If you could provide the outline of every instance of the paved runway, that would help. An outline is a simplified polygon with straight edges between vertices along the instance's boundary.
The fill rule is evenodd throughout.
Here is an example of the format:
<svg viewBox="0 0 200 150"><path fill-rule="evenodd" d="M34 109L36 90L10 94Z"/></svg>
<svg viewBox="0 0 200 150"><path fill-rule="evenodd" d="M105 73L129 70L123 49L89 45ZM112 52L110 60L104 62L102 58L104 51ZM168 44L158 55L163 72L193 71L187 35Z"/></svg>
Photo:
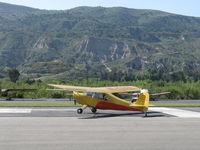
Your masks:
<svg viewBox="0 0 200 150"><path fill-rule="evenodd" d="M200 114L200 108L186 108L182 109L170 108L150 108L149 117L143 117L144 114L137 112L105 111L100 111L95 115L90 112L90 110L86 110L84 114L78 115L75 108L16 108L0 108L0 149L5 150L33 150L37 149L42 150L88 150L92 149L99 150L105 149L114 150L138 150L142 149L155 150L161 150L177 149L186 150L190 149L195 150L199 150L200 144L199 140L200 134L199 128L200 126L200 118L198 118Z"/></svg>
<svg viewBox="0 0 200 150"><path fill-rule="evenodd" d="M86 110L84 110L83 114L77 114L76 112L77 108L62 107L46 108L42 108L38 107L40 108L0 108L0 117L68 117L89 118L97 118L116 117L120 116L129 117L144 117L144 114L140 112L126 111L102 110L98 110L96 114L92 113L88 107ZM171 117L192 118L200 118L200 109L199 107L193 108L175 108L155 107L150 107L148 113L148 117Z"/></svg>
<svg viewBox="0 0 200 150"><path fill-rule="evenodd" d="M90 110L89 108L85 110L84 110L83 114L77 114L76 111L79 108L58 108L54 107L56 108L0 108L0 117L69 117L88 118L99 118L116 117L120 116L129 117L144 117L144 114L140 112L126 111L121 111L103 110L98 110L96 114L93 114ZM157 111L149 111L149 117L153 117L166 116L170 116Z"/></svg>

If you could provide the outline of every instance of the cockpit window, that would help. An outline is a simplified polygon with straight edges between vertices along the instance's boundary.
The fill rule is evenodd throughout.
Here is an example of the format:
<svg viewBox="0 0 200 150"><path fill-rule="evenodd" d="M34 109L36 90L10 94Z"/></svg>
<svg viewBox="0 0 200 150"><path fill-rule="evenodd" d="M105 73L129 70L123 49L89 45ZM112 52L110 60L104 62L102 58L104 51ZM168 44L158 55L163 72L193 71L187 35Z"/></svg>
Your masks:
<svg viewBox="0 0 200 150"><path fill-rule="evenodd" d="M101 93L86 93L85 95L90 97L103 100L107 100L105 96L105 94Z"/></svg>
<svg viewBox="0 0 200 150"><path fill-rule="evenodd" d="M93 93L85 93L86 96L92 97L93 95Z"/></svg>

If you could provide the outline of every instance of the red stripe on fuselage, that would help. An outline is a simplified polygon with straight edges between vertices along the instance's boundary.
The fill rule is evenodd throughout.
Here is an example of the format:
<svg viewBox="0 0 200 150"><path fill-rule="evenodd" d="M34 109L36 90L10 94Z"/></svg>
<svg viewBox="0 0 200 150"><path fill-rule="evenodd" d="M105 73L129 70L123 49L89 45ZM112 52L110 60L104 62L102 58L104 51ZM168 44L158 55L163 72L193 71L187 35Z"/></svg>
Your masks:
<svg viewBox="0 0 200 150"><path fill-rule="evenodd" d="M96 106L97 109L103 109L112 110L116 110L131 111L141 111L143 110L128 107L120 105L107 102L101 101L103 102L99 102Z"/></svg>

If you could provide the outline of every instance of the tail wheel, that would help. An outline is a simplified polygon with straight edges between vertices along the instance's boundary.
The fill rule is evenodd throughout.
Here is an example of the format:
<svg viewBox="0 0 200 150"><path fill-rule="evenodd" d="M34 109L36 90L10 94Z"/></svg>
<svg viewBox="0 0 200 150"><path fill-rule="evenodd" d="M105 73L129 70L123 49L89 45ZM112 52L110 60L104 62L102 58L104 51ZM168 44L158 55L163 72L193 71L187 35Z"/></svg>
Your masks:
<svg viewBox="0 0 200 150"><path fill-rule="evenodd" d="M83 112L83 110L84 109L81 108L77 109L77 113L80 114L84 113Z"/></svg>
<svg viewBox="0 0 200 150"><path fill-rule="evenodd" d="M146 118L147 116L147 112L144 112L145 116Z"/></svg>
<svg viewBox="0 0 200 150"><path fill-rule="evenodd" d="M92 113L96 113L97 109L93 107L91 109Z"/></svg>

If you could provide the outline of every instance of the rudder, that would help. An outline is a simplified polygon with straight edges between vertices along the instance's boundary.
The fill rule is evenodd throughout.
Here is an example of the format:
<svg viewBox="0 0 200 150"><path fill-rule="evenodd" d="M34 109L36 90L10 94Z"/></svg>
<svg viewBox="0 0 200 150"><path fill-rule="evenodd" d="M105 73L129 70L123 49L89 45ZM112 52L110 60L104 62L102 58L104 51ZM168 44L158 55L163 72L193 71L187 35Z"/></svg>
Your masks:
<svg viewBox="0 0 200 150"><path fill-rule="evenodd" d="M144 109L143 110L145 113L148 109L149 105L149 95L148 91L145 90L144 93L142 90L141 93L138 98L134 103L134 105L142 106Z"/></svg>

